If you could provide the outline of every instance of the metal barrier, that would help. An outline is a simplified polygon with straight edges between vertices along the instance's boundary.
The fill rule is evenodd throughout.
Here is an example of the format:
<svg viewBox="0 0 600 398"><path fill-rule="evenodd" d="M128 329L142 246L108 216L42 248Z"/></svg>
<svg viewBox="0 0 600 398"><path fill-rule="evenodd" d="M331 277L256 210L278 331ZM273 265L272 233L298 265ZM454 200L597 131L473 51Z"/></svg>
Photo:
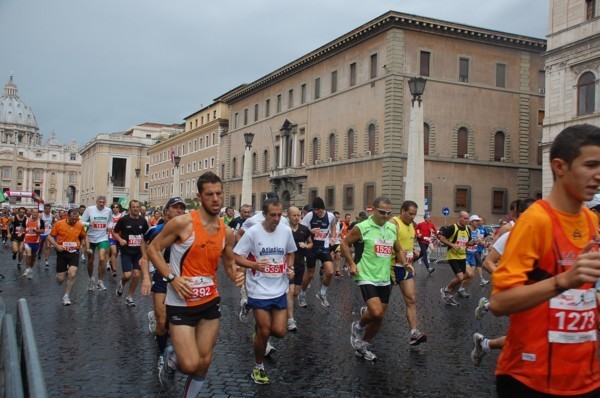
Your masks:
<svg viewBox="0 0 600 398"><path fill-rule="evenodd" d="M20 338L21 342L19 354L19 342L17 338L17 329L12 315L6 313L6 306L0 297L0 332L1 336L0 347L0 386L2 390L0 396L14 398L30 397L35 398L47 398L47 392L39 357L28 306L26 300L22 298L18 300L17 308L20 324Z"/></svg>

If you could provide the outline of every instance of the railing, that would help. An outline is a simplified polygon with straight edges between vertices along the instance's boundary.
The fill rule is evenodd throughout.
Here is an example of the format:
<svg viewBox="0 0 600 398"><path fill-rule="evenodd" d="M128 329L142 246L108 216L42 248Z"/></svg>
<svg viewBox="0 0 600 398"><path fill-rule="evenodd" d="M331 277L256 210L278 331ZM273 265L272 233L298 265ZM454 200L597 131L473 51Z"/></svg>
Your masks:
<svg viewBox="0 0 600 398"><path fill-rule="evenodd" d="M278 178L302 176L306 175L304 167L287 167L283 168L277 168L270 171L270 179Z"/></svg>
<svg viewBox="0 0 600 398"><path fill-rule="evenodd" d="M22 298L18 300L17 309L19 320L20 332L19 336L21 341L19 356L19 342L17 338L17 330L12 314L6 314L6 308L2 299L0 297L0 332L1 336L0 347L0 386L3 390L0 396L15 398L27 397L40 398L47 398L46 386L39 357L27 301Z"/></svg>

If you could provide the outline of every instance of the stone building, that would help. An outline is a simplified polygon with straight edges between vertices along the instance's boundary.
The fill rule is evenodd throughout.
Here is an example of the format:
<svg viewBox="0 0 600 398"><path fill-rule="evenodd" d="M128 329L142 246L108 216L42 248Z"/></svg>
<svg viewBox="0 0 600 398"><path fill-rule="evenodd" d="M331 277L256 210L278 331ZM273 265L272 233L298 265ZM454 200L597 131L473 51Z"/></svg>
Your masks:
<svg viewBox="0 0 600 398"><path fill-rule="evenodd" d="M78 203L80 199L81 173L81 158L79 154L79 144L74 139L68 146L58 142L53 132L49 140L44 141L34 114L31 108L21 100L12 75L9 80L0 99L0 156L1 182L3 191L35 192L46 202L52 203L57 206L65 206ZM26 205L33 205L32 199L22 198L10 199L10 202Z"/></svg>
<svg viewBox="0 0 600 398"><path fill-rule="evenodd" d="M550 144L559 132L570 125L586 123L600 126L600 21L598 3L594 0L551 0L548 35L548 48L545 54L546 74L546 83L545 87L546 101L543 136L544 162L543 191L548 194L552 184L552 177L549 166L548 153Z"/></svg>
<svg viewBox="0 0 600 398"><path fill-rule="evenodd" d="M381 194L390 197L397 211L404 198L404 183L407 153L407 137L411 97L407 84L409 78L419 75L428 78L423 100L424 113L425 171L424 195L434 216L441 218L443 206L451 210L451 219L462 209L495 221L508 212L508 204L512 199L541 196L541 159L538 145L542 137L541 116L544 108L544 64L540 54L547 48L544 40L391 11L256 80L227 92L215 100L230 105L229 130L223 133L218 167L225 182L226 204L240 206L245 132L254 133L252 146L253 192L261 199L267 191L276 190L285 203L303 205L318 195L324 198L327 208L357 214Z"/></svg>
<svg viewBox="0 0 600 398"><path fill-rule="evenodd" d="M218 102L201 109L185 118L184 132L168 139L159 141L148 150L149 166L149 200L152 206L157 207L164 206L169 198L173 196L180 196L190 204L196 198L197 190L196 185L197 179L203 172L210 171L219 174L220 152L221 136L227 133L229 120L229 109L226 104ZM179 176L175 175L175 158L179 161Z"/></svg>
<svg viewBox="0 0 600 398"><path fill-rule="evenodd" d="M168 125L156 123L145 123L135 126L126 131L108 134L100 134L84 145L80 152L82 159L82 198L81 203L87 206L95 204L95 197L104 194L109 202L118 202L120 198L136 199L146 203L148 196L150 167L147 152L150 147L159 140L179 133L183 130L178 124Z"/></svg>

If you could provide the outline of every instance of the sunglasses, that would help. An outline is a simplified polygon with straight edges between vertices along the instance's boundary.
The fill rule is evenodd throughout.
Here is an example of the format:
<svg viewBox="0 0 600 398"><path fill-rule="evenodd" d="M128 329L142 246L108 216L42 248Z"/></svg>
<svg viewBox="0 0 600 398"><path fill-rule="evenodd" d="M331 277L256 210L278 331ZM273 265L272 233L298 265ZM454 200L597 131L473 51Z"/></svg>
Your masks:
<svg viewBox="0 0 600 398"><path fill-rule="evenodd" d="M376 209L379 213L381 215L385 216L389 216L393 213L392 212L391 210L384 210L377 208Z"/></svg>
<svg viewBox="0 0 600 398"><path fill-rule="evenodd" d="M117 206L116 206L112 206L113 209L117 208L116 209L120 208Z"/></svg>

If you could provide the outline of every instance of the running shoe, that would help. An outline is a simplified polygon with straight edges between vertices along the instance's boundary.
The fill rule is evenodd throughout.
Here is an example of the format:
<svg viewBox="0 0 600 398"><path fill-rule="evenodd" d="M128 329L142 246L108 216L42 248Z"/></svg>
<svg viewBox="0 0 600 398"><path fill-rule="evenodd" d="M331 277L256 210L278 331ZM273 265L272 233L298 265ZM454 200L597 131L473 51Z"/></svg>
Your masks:
<svg viewBox="0 0 600 398"><path fill-rule="evenodd" d="M153 311L149 311L147 316L148 318L149 323L148 325L150 333L155 333L156 325L156 321L155 312Z"/></svg>
<svg viewBox="0 0 600 398"><path fill-rule="evenodd" d="M446 287L441 287L440 290L442 300L447 304L450 304L450 295L448 291L447 292Z"/></svg>
<svg viewBox="0 0 600 398"><path fill-rule="evenodd" d="M93 277L91 278L89 278L88 283L88 291L93 291L94 289L94 283L95 281Z"/></svg>
<svg viewBox="0 0 600 398"><path fill-rule="evenodd" d="M475 317L477 320L481 320L485 314L489 311L488 305L489 301L487 298L483 297L482 296L479 300L478 304L475 311Z"/></svg>
<svg viewBox="0 0 600 398"><path fill-rule="evenodd" d="M449 295L447 304L451 305L452 306L459 306L459 304L454 297L455 296L450 296Z"/></svg>
<svg viewBox="0 0 600 398"><path fill-rule="evenodd" d="M277 351L275 347L271 345L269 341L267 341L267 343L265 351L265 357L269 357L269 356Z"/></svg>
<svg viewBox="0 0 600 398"><path fill-rule="evenodd" d="M126 302L127 306L132 307L136 306L136 304L133 299L132 297L126 297Z"/></svg>
<svg viewBox="0 0 600 398"><path fill-rule="evenodd" d="M17 265L17 269L20 270L21 270L21 263L18 263Z"/></svg>
<svg viewBox="0 0 600 398"><path fill-rule="evenodd" d="M62 302L63 306L67 306L72 304L72 303L69 296L65 294L62 299Z"/></svg>
<svg viewBox="0 0 600 398"><path fill-rule="evenodd" d="M247 323L248 321L248 316L250 311L250 307L247 304L247 299L241 299L240 301L240 305L239 320L243 323Z"/></svg>
<svg viewBox="0 0 600 398"><path fill-rule="evenodd" d="M37 260L41 260L41 255L39 254L38 253Z"/></svg>
<svg viewBox="0 0 600 398"><path fill-rule="evenodd" d="M46 259L45 263L45 267L49 267L49 263Z"/></svg>
<svg viewBox="0 0 600 398"><path fill-rule="evenodd" d="M29 270L27 277L29 280L33 279L33 271L34 270L30 269Z"/></svg>
<svg viewBox="0 0 600 398"><path fill-rule="evenodd" d="M118 274L115 270L112 274L112 277L115 278L119 275Z"/></svg>
<svg viewBox="0 0 600 398"><path fill-rule="evenodd" d="M111 269L111 268L110 264L107 264L106 267L106 271L110 271Z"/></svg>
<svg viewBox="0 0 600 398"><path fill-rule="evenodd" d="M480 283L480 287L481 285L482 287L487 285L491 282L490 281L489 279L482 278Z"/></svg>
<svg viewBox="0 0 600 398"><path fill-rule="evenodd" d="M298 303L299 307L305 308L307 307L306 294L301 292L298 297Z"/></svg>
<svg viewBox="0 0 600 398"><path fill-rule="evenodd" d="M159 370L159 379L162 383L163 376L169 379L173 379L175 375L177 368L177 360L173 345L168 345L165 350L162 356L163 360L163 366Z"/></svg>
<svg viewBox="0 0 600 398"><path fill-rule="evenodd" d="M16 260L17 256L17 255L18 254L13 252L12 257L13 260Z"/></svg>
<svg viewBox="0 0 600 398"><path fill-rule="evenodd" d="M159 372L159 374L164 366L164 356L162 355L160 355L158 359L157 366L157 368Z"/></svg>
<svg viewBox="0 0 600 398"><path fill-rule="evenodd" d="M427 336L423 333L416 329L410 336L410 340L409 344L412 345L418 345L427 341Z"/></svg>
<svg viewBox="0 0 600 398"><path fill-rule="evenodd" d="M480 366L482 359L485 354L482 344L484 339L483 335L479 333L473 333L473 345L474 347L471 353L471 357L472 361L475 366Z"/></svg>
<svg viewBox="0 0 600 398"><path fill-rule="evenodd" d="M376 361L377 357L369 350L370 344L366 343L367 342L362 342L362 343L358 349L356 349L355 354L357 357L361 357L369 361Z"/></svg>
<svg viewBox="0 0 600 398"><path fill-rule="evenodd" d="M116 291L116 295L120 297L123 293L123 289L124 291L122 280L120 280L117 287Z"/></svg>
<svg viewBox="0 0 600 398"><path fill-rule="evenodd" d="M364 314L365 313L367 312L368 308L367 306L362 306L360 309L360 316L362 317Z"/></svg>
<svg viewBox="0 0 600 398"><path fill-rule="evenodd" d="M432 274L435 270L435 268L431 267L427 268L427 270L428 274Z"/></svg>
<svg viewBox="0 0 600 398"><path fill-rule="evenodd" d="M342 272L338 271L335 272L335 277L340 278L344 277L343 276Z"/></svg>
<svg viewBox="0 0 600 398"><path fill-rule="evenodd" d="M326 294L321 294L319 291L316 295L316 296L321 302L322 306L327 307L331 306L330 305L327 299L327 298Z"/></svg>
<svg viewBox="0 0 600 398"><path fill-rule="evenodd" d="M99 290L106 291L107 289L103 281L101 280L97 282L96 288Z"/></svg>
<svg viewBox="0 0 600 398"><path fill-rule="evenodd" d="M460 297L462 298L466 298L470 297L470 294L463 288L459 288L457 292Z"/></svg>
<svg viewBox="0 0 600 398"><path fill-rule="evenodd" d="M81 261L82 263L86 263L87 262L85 254L82 254L81 257Z"/></svg>
<svg viewBox="0 0 600 398"><path fill-rule="evenodd" d="M287 330L289 331L296 332L297 330L297 326L296 321L292 318L291 318L287 320Z"/></svg>
<svg viewBox="0 0 600 398"><path fill-rule="evenodd" d="M251 372L251 377L253 381L257 384L265 385L270 383L269 379L264 369L262 369L254 368L252 374Z"/></svg>
<svg viewBox="0 0 600 398"><path fill-rule="evenodd" d="M29 268L26 268L24 272L22 273L22 277L26 277L24 278L28 277L29 273Z"/></svg>
<svg viewBox="0 0 600 398"><path fill-rule="evenodd" d="M362 332L359 328L359 321L354 321L351 326L351 335L350 340L351 344L354 349L358 350L361 346L363 342L362 337Z"/></svg>

